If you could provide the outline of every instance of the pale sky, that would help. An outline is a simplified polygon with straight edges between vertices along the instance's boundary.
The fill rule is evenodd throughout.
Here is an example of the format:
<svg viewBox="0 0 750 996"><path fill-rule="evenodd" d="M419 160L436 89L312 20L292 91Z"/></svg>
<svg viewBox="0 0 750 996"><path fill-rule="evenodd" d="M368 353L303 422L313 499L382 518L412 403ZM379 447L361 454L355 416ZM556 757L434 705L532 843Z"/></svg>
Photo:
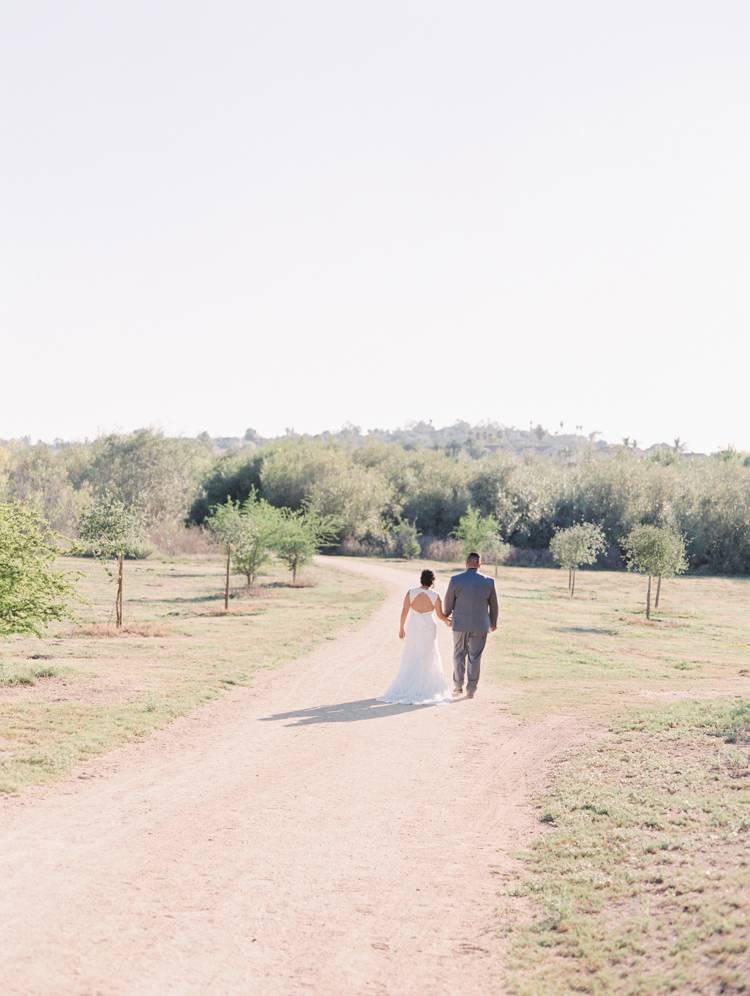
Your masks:
<svg viewBox="0 0 750 996"><path fill-rule="evenodd" d="M457 419L601 431L610 442L635 436L643 446L680 436L694 450L710 451L730 443L749 451L750 263L750 5L746 1L392 0L88 0L4 0L0 5L0 327L2 331L0 438L73 439L153 424L172 434L242 435L251 426L264 435L337 429L345 423L392 429L412 419L448 425Z"/></svg>

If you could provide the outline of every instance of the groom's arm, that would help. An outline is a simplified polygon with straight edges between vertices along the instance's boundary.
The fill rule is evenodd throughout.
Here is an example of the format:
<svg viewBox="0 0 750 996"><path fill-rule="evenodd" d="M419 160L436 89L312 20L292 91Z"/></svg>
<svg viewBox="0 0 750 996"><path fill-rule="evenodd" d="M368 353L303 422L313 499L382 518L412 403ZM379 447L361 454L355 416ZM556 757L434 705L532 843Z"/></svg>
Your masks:
<svg viewBox="0 0 750 996"><path fill-rule="evenodd" d="M492 631L496 630L497 626L499 611L498 601L494 581L492 579L492 584L489 601L490 627Z"/></svg>
<svg viewBox="0 0 750 996"><path fill-rule="evenodd" d="M448 587L445 598L443 602L443 611L446 617L450 617L455 603L455 591L453 581L451 577Z"/></svg>

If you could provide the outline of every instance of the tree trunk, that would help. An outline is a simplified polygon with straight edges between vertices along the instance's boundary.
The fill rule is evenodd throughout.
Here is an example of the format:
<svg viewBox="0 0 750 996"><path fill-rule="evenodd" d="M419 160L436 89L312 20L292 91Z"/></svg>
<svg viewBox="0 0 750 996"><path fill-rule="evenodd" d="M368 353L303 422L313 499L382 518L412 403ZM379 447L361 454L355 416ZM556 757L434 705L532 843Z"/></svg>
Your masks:
<svg viewBox="0 0 750 996"><path fill-rule="evenodd" d="M571 589L572 573L572 569L569 568L568 588Z"/></svg>
<svg viewBox="0 0 750 996"><path fill-rule="evenodd" d="M654 606L655 609L658 609L659 605L660 592L661 580L661 576L658 577L656 594Z"/></svg>
<svg viewBox="0 0 750 996"><path fill-rule="evenodd" d="M231 550L231 543L227 543L227 548L226 580L225 589L225 610L229 609L228 608L230 578Z"/></svg>
<svg viewBox="0 0 750 996"><path fill-rule="evenodd" d="M648 578L647 601L647 606L646 611L647 619L650 619L651 592L651 576L649 573Z"/></svg>
<svg viewBox="0 0 750 996"><path fill-rule="evenodd" d="M296 561L293 561L292 567L293 575L293 583L296 583L296 574L297 566Z"/></svg>
<svg viewBox="0 0 750 996"><path fill-rule="evenodd" d="M123 619L123 566L124 556L122 553L119 557L118 582L118 589L116 603L116 624L118 629L122 629Z"/></svg>
<svg viewBox="0 0 750 996"><path fill-rule="evenodd" d="M571 570L572 577L571 594L571 598L573 597L575 588L575 573L576 575L575 568Z"/></svg>

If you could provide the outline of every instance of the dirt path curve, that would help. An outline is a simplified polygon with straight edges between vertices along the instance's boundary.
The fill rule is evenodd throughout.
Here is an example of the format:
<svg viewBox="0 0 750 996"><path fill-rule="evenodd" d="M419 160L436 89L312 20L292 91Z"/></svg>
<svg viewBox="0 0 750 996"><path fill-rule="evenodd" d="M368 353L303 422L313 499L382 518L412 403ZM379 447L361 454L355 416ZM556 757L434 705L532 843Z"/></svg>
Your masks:
<svg viewBox="0 0 750 996"><path fill-rule="evenodd" d="M397 620L410 575L394 568L342 560L341 566L385 583L390 597L361 630L344 635L277 671L261 672L252 682L136 745L124 748L56 786L0 804L0 974L3 996L277 996L307 991L322 996L369 994L478 996L501 993L503 968L494 910L507 850L523 847L537 827L525 804L550 755L586 740L586 731L567 719L523 726L497 709L503 691L483 680L478 697L432 708L387 706L373 700L391 681L400 655ZM450 660L449 632L441 626L441 649L447 674Z"/></svg>

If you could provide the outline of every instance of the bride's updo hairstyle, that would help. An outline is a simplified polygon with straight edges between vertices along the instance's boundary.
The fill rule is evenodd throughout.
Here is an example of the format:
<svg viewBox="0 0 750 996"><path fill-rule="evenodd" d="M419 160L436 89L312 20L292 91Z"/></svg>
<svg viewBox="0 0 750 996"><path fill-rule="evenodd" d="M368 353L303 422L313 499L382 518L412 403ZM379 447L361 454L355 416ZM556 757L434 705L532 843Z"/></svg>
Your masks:
<svg viewBox="0 0 750 996"><path fill-rule="evenodd" d="M420 581L421 585L428 588L433 586L435 581L435 575L433 571L429 569L424 569L421 574Z"/></svg>

